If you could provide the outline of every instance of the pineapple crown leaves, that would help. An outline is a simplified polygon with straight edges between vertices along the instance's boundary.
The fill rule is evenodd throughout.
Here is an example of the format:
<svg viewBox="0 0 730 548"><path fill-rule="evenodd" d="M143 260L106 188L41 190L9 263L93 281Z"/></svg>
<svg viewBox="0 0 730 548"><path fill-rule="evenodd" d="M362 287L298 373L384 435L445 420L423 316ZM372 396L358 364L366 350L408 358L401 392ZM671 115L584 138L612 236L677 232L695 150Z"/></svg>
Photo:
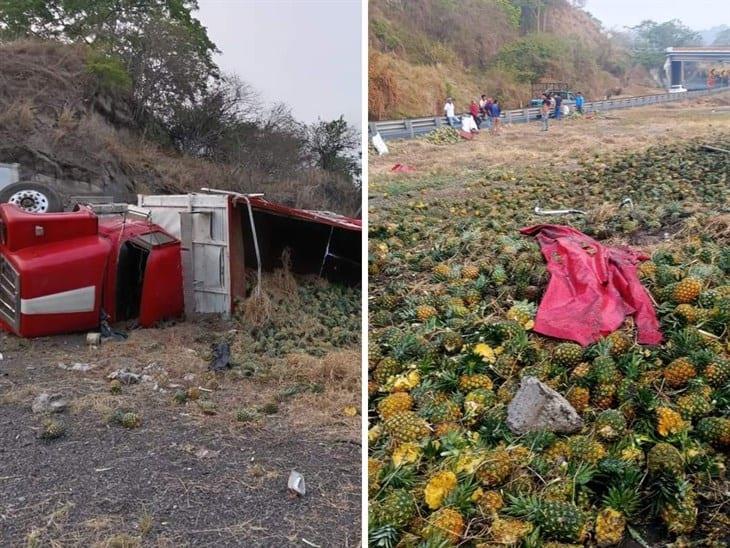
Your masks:
<svg viewBox="0 0 730 548"><path fill-rule="evenodd" d="M635 488L623 486L614 486L609 487L603 498L603 504L620 512L630 521L634 517L639 509L641 500L639 493Z"/></svg>
<svg viewBox="0 0 730 548"><path fill-rule="evenodd" d="M459 474L457 478L458 482L456 488L451 491L444 500L443 506L455 508L461 514L466 517L473 515L476 511L475 505L472 498L479 485L474 479L473 475Z"/></svg>
<svg viewBox="0 0 730 548"><path fill-rule="evenodd" d="M535 494L526 495L518 494L519 495L514 495L507 493L505 496L508 503L507 507L503 510L505 514L530 520L533 520L540 511L542 507L543 503Z"/></svg>
<svg viewBox="0 0 730 548"><path fill-rule="evenodd" d="M416 484L417 474L417 470L415 466L411 465L397 465L389 463L384 465L379 474L381 487L375 498L377 498L384 492L386 488L399 489L411 489Z"/></svg>
<svg viewBox="0 0 730 548"><path fill-rule="evenodd" d="M375 520L369 520L370 526L368 532L368 543L369 547L384 548L395 548L400 538L400 534L398 530L391 525L375 526Z"/></svg>

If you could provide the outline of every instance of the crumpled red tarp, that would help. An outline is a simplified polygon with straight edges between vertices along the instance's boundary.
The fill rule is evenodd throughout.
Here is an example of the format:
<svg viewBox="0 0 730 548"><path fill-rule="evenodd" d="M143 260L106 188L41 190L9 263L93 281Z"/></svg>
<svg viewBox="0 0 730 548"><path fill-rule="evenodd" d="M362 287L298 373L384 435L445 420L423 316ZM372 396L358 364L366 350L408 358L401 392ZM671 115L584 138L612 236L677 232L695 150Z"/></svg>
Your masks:
<svg viewBox="0 0 730 548"><path fill-rule="evenodd" d="M415 168L412 167L408 165L399 163L395 163L391 169L392 172L412 173L416 171Z"/></svg>
<svg viewBox="0 0 730 548"><path fill-rule="evenodd" d="M547 263L547 269L551 276L547 290L539 306L533 328L535 332L557 338L571 340L585 346L594 342L619 328L627 315L635 315L639 344L656 345L663 340L651 298L639 280L637 272L637 263L650 258L645 254L626 248L606 247L572 227L559 225L541 224L520 229L521 234L536 236Z"/></svg>

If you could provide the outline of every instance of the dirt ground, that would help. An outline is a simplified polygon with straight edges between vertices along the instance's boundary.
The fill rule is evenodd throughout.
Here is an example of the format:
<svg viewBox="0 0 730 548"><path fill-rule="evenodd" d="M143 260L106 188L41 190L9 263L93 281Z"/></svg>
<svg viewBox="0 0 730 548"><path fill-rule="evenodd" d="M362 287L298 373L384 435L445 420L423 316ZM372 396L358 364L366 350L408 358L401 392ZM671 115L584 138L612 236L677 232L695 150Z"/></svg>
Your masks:
<svg viewBox="0 0 730 548"><path fill-rule="evenodd" d="M490 167L495 168L532 167L547 164L567 169L577 167L580 157L600 152L631 150L636 151L652 145L670 141L677 137L687 138L710 135L720 127L730 125L730 92L715 97L608 112L604 115L551 122L549 132L541 132L541 122L503 126L501 135L493 135L484 131L472 141L441 145L432 144L423 139L388 141L389 154L382 157L371 151L369 162L369 192L371 197L382 198L382 191L389 191L384 185L396 177L420 179L425 175L452 177L458 174ZM397 175L389 172L398 163L413 167L417 171L410 175Z"/></svg>
<svg viewBox="0 0 730 548"><path fill-rule="evenodd" d="M235 338L235 324L218 321L182 323L160 329L133 330L126 341L109 341L96 348L87 346L83 335L51 337L29 341L0 334L0 546L63 546L126 547L149 546L356 546L360 544L361 470L359 394L360 355L358 349L336 349L321 358L293 354L267 362L253 353L233 356L243 362L221 374L206 372L212 341ZM69 404L65 411L51 415L33 412L31 405L40 393L60 394ZM140 383L122 385L120 394L111 393L108 374L123 368L142 375ZM142 419L139 428L123 428L112 419L116 410L133 411ZM287 480L292 469L305 477L307 493L301 498L288 492ZM46 441L39 437L49 416L65 427L64 436ZM174 396L196 393L200 398L177 403Z"/></svg>

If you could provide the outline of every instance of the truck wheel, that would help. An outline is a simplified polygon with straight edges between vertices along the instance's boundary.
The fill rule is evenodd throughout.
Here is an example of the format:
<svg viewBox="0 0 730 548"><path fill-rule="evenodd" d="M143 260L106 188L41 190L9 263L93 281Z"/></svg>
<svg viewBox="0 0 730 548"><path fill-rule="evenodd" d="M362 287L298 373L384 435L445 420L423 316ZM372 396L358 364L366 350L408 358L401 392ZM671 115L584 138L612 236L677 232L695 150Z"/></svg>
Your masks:
<svg viewBox="0 0 730 548"><path fill-rule="evenodd" d="M63 211L62 201L57 194L47 186L36 183L23 181L9 185L0 192L0 202L12 203L29 212L34 213L46 213Z"/></svg>

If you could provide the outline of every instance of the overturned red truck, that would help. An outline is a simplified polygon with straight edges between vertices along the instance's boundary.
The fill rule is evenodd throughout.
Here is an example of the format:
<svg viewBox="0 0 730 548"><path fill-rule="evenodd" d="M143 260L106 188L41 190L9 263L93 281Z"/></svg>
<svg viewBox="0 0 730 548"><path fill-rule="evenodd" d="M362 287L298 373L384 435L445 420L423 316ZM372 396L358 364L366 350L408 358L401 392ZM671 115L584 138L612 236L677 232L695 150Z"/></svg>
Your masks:
<svg viewBox="0 0 730 548"><path fill-rule="evenodd" d="M360 284L361 221L330 213L296 209L269 202L260 197L228 193L140 196L137 207L120 204L84 205L69 213L29 213L12 204L0 204L0 328L25 338L97 329L103 315L111 322L134 320L142 327L154 326L158 321L198 313L230 314L236 302L246 296L246 271L252 269L270 270L281 265L282 251L289 250L292 270L299 273L313 273L351 285Z"/></svg>

